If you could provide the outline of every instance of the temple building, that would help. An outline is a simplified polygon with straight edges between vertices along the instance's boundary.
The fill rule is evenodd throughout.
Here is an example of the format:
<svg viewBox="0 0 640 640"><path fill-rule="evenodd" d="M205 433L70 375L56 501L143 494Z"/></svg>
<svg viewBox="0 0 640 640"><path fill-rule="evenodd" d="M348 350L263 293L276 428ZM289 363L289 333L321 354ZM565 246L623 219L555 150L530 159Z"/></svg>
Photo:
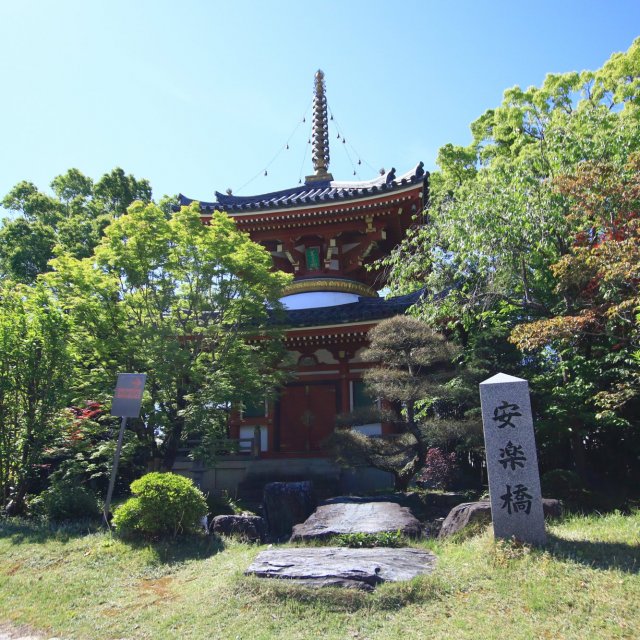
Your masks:
<svg viewBox="0 0 640 640"><path fill-rule="evenodd" d="M314 173L296 187L254 196L241 196L216 192L214 202L199 201L204 225L215 210L226 212L255 241L264 246L272 255L274 267L295 276L281 300L286 310L286 346L297 364L294 379L286 385L275 402L257 402L240 412L230 425L230 437L239 439L242 454L222 461L197 478L205 488L224 488L233 492L251 483L251 478L272 479L314 479L319 475L339 480L341 473L322 444L335 428L336 416L371 403L364 390L362 374L372 364L362 360L369 330L384 318L400 314L417 301L419 294L384 299L377 292L385 286L380 273L366 267L386 255L399 243L424 207L428 191L428 176L421 162L405 174L397 175L394 168L368 181L335 181L329 170L329 124L323 71L315 74L313 113L312 154ZM374 422L356 427L369 436L387 433L392 426ZM189 205L194 199L179 195L179 204Z"/></svg>

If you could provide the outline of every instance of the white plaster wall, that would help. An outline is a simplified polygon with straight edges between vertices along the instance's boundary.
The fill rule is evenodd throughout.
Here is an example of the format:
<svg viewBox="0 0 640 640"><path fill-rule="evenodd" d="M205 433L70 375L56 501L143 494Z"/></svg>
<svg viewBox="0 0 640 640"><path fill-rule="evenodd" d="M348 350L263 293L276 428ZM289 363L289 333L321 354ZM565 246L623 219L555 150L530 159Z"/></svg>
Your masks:
<svg viewBox="0 0 640 640"><path fill-rule="evenodd" d="M263 452L268 450L268 430L266 426L260 426L260 441L261 439L260 447ZM240 427L240 432L239 437L242 439L248 438L250 439L254 437L254 426L247 425ZM247 443L241 443L241 450L249 450L251 446Z"/></svg>
<svg viewBox="0 0 640 640"><path fill-rule="evenodd" d="M378 436L382 435L381 423L372 423L369 424L353 426L352 429L367 436Z"/></svg>
<svg viewBox="0 0 640 640"><path fill-rule="evenodd" d="M325 292L320 291L316 292L307 292L289 295L279 299L287 309L305 309L337 306L357 302L360 297L356 294L341 292Z"/></svg>
<svg viewBox="0 0 640 640"><path fill-rule="evenodd" d="M326 349L319 349L314 354L317 359L319 364L334 364L338 362L334 356Z"/></svg>

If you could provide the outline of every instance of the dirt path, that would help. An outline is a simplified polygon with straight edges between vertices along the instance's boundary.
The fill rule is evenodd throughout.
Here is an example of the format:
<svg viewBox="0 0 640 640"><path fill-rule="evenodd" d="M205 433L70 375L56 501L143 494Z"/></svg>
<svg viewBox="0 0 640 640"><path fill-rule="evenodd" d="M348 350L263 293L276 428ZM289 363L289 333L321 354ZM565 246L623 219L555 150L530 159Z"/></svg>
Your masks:
<svg viewBox="0 0 640 640"><path fill-rule="evenodd" d="M41 635L38 631L26 625L15 625L8 623L0 623L0 640L45 640L45 636ZM54 637L47 637L47 640L62 640L62 639Z"/></svg>

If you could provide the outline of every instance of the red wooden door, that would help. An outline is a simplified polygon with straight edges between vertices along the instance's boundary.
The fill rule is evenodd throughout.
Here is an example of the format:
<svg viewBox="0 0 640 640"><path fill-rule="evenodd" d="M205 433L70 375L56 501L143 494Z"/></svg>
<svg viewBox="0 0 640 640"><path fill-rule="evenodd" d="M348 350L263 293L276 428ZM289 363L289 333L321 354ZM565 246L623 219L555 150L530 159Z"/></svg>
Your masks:
<svg viewBox="0 0 640 640"><path fill-rule="evenodd" d="M337 383L324 384L314 383L301 385L290 385L284 391L280 400L280 417L279 421L280 443L279 451L284 452L295 452L316 451L322 449L322 441L333 432L338 405Z"/></svg>

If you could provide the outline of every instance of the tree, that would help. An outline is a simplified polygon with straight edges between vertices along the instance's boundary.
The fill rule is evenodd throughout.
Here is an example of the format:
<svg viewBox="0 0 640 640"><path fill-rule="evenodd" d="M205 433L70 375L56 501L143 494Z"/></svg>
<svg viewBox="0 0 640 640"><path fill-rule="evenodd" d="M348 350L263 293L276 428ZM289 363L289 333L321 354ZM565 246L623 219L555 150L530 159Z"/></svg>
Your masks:
<svg viewBox="0 0 640 640"><path fill-rule="evenodd" d="M430 444L429 431L438 422L461 422L464 414L455 385L449 384L455 376L454 360L456 353L454 346L422 321L408 316L397 316L380 322L369 334L370 346L362 357L378 363L366 371L364 380L373 397L379 397L389 409L380 418L395 422L400 434L390 437L370 438L346 428L336 430L333 440L339 459L352 464L364 463L393 474L396 490L405 491L415 475L424 465Z"/></svg>
<svg viewBox="0 0 640 640"><path fill-rule="evenodd" d="M615 54L598 70L547 76L541 87L507 89L502 104L486 112L470 126L474 140L468 147L444 146L437 157L441 169L431 176L431 197L423 225L418 226L381 266L388 270L392 290L399 293L425 286L428 292L417 314L445 329L463 346L463 362L485 361L492 367L531 380L543 465L593 467L594 453L604 448L602 438L607 424L627 425L627 443L640 441L640 435L631 435L630 404L614 393L635 394L635 384L617 387L624 376L635 381L636 351L632 338L633 286L622 282L637 277L626 256L635 257L634 238L627 238L626 244L597 241L598 247L577 249L583 239L603 237L589 227L584 212L577 215L575 188L583 167L607 168L612 180L631 171L624 168L633 153L640 150L640 38L625 53ZM588 335L587 323L595 311L578 291L587 292L587 284L609 314L603 325L623 340ZM609 215L620 194L607 190ZM490 364L479 351L492 344L494 354ZM527 352L515 358L510 337ZM567 370L567 357L574 358L569 378L558 373ZM564 342L551 338L552 329L564 332ZM533 340L533 331L546 332L548 340ZM593 273L604 270L611 275L594 280ZM599 179L590 184L602 190L606 184ZM621 317L619 304L629 305ZM518 334L518 325L528 326Z"/></svg>
<svg viewBox="0 0 640 640"><path fill-rule="evenodd" d="M38 467L46 447L52 440L56 431L55 419L58 412L67 402L67 383L71 369L68 341L69 321L47 290L41 285L30 287L5 283L0 290L0 500L3 505L11 498L8 511L19 512L30 483L38 475Z"/></svg>
<svg viewBox="0 0 640 640"><path fill-rule="evenodd" d="M30 221L25 218L20 218L11 221L5 220L0 231L0 272L9 276L15 281L28 284L34 282L38 275L46 270L48 262L53 256L53 251L56 244L55 233L51 226L46 225L38 220Z"/></svg>
<svg viewBox="0 0 640 640"><path fill-rule="evenodd" d="M147 180L137 180L131 175L126 175L122 169L118 167L106 174L96 183L94 191L95 198L104 208L107 212L117 217L124 214L133 201L151 202L152 192L151 186Z"/></svg>
<svg viewBox="0 0 640 640"><path fill-rule="evenodd" d="M525 352L535 354L540 361L553 361L545 367L547 383L552 385L547 413L554 418L556 427L566 429L572 444L576 469L585 478L589 475L585 446L596 449L601 432L608 427L616 428L621 436L625 428L637 423L640 412L640 326L638 320L640 309L640 154L633 154L623 171L609 163L582 163L572 175L558 176L553 187L570 201L572 215L580 229L568 253L550 267L555 279L558 302L546 317L521 324L513 329L510 340ZM617 468L625 475L630 474L637 455L627 437L627 446L617 454Z"/></svg>
<svg viewBox="0 0 640 640"><path fill-rule="evenodd" d="M581 161L610 162L621 168L631 152L640 149L640 93L637 79L640 74L640 38L623 54L617 54L598 71L549 75L541 87L523 90L517 86L506 91L501 106L488 111L472 124L473 143L468 147L443 146L437 157L441 170L432 174L426 224L419 227L382 263L390 274L392 290L402 292L426 285L429 292L424 312L429 318L439 319L465 335L478 324L509 315L512 323L522 313L545 313L555 301L552 275L547 268L570 250L572 234L578 231L565 196L551 186L554 177L570 173Z"/></svg>
<svg viewBox="0 0 640 640"><path fill-rule="evenodd" d="M267 252L239 230L227 215L216 212L207 226L202 224L197 206L178 211L169 219L157 205L137 202L107 227L93 257L80 259L65 254L52 261L54 271L44 277L72 319L74 328L72 335L76 366L74 389L77 398L97 397L112 389L117 371L141 371L148 374L141 419L130 424L155 457L161 457L169 470L186 435L223 434L230 405L252 396L269 395L280 378L277 366L282 354L282 345L271 325L271 316L280 306L278 300L288 276L271 270L271 258Z"/></svg>
<svg viewBox="0 0 640 640"><path fill-rule="evenodd" d="M17 216L13 219L5 219L0 234L0 276L27 283L33 282L37 275L46 271L48 262L56 253L67 253L79 258L89 257L102 236L103 231L114 216L122 215L134 200L151 201L151 189L147 180L137 180L118 167L104 176L94 185L93 181L74 168L54 178L50 185L56 197L43 193L32 183L25 181L20 182L6 195L1 204Z"/></svg>

